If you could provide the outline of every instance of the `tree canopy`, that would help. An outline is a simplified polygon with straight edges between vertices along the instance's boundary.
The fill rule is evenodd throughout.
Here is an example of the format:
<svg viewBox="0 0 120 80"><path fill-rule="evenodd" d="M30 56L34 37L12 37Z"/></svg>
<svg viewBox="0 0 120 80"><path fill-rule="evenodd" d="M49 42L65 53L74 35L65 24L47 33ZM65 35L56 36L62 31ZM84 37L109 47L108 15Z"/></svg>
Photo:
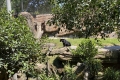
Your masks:
<svg viewBox="0 0 120 80"><path fill-rule="evenodd" d="M12 4L12 8L17 12L25 11L30 12L35 14L46 13L50 13L51 11L51 6L49 2L49 0L11 0Z"/></svg>
<svg viewBox="0 0 120 80"><path fill-rule="evenodd" d="M92 35L98 35L98 33L101 33L103 37L105 37L104 33L109 33L115 30L115 28L118 28L120 24L120 1L118 0L51 0L51 4L53 5L53 16L52 23L54 24L61 25L65 24L68 29L73 29L74 26L77 30L78 30L83 32L84 36L88 37Z"/></svg>

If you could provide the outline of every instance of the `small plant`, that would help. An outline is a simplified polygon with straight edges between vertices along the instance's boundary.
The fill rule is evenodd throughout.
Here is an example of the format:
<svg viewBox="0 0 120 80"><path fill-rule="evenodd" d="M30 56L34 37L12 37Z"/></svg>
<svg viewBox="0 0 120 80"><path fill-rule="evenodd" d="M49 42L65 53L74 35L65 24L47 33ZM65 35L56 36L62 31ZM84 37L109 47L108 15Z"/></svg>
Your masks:
<svg viewBox="0 0 120 80"><path fill-rule="evenodd" d="M65 66L65 74L64 78L67 80L76 80L76 75L72 69L72 66L71 68L69 64Z"/></svg>
<svg viewBox="0 0 120 80"><path fill-rule="evenodd" d="M98 72L103 69L102 68L101 60L93 58L98 54L98 50L95 46L95 43L92 41L88 39L86 39L82 41L79 45L75 51L73 51L73 54L78 56L79 55L81 62L85 64L86 65L86 69L89 73L89 74L88 78L92 78L92 76L94 80L95 78L95 76L98 75Z"/></svg>
<svg viewBox="0 0 120 80"><path fill-rule="evenodd" d="M44 73L38 75L38 80L60 80L55 78L57 77L53 76L46 76L46 74Z"/></svg>
<svg viewBox="0 0 120 80"><path fill-rule="evenodd" d="M78 55L81 56L81 60L84 61L92 58L96 55L98 54L98 50L99 49L95 48L95 43L92 41L88 39L86 39L82 41L81 42L77 48L73 53L74 55Z"/></svg>
<svg viewBox="0 0 120 80"><path fill-rule="evenodd" d="M108 69L107 67L104 73L103 80L120 80L120 71L117 71L112 68L108 67Z"/></svg>
<svg viewBox="0 0 120 80"><path fill-rule="evenodd" d="M87 60L86 59L85 63L87 66L87 70L88 70L90 74L89 73L89 78L90 78L94 77L94 79L96 75L97 77L99 71L100 72L102 70L102 66L101 61L100 59L95 59L91 58L93 59Z"/></svg>

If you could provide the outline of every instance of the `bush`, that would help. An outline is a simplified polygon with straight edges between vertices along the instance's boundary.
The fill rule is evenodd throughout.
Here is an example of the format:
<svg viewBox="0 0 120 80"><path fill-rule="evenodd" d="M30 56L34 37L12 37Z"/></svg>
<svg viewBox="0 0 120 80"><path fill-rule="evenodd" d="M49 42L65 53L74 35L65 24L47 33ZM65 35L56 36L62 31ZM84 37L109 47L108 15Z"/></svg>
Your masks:
<svg viewBox="0 0 120 80"><path fill-rule="evenodd" d="M115 69L109 67L107 68L106 69L104 73L103 80L120 80L120 71L116 71Z"/></svg>
<svg viewBox="0 0 120 80"><path fill-rule="evenodd" d="M92 78L92 76L95 80L95 75L99 75L97 74L101 69L102 71L102 67L101 60L93 58L98 54L98 50L99 49L95 48L95 43L92 41L88 39L86 39L82 41L81 42L75 51L73 51L73 54L79 56L81 60L81 62L82 62L86 65L86 69L89 73L89 78Z"/></svg>
<svg viewBox="0 0 120 80"><path fill-rule="evenodd" d="M86 61L85 60L93 58L94 56L98 54L98 50L99 49L95 48L95 43L92 41L88 39L85 39L82 41L81 42L77 48L73 53L74 55L78 55L81 56L82 61Z"/></svg>
<svg viewBox="0 0 120 80"><path fill-rule="evenodd" d="M0 61L1 65L0 66L1 68L5 68L9 72L15 72L19 69L20 69L25 72L32 73L30 72L34 72L34 66L35 62L40 61L42 59L40 49L41 51L40 45L43 43L44 39L41 39L40 42L36 42L36 39L34 38L32 33L31 33L26 21L22 16L20 16L17 18L15 18L6 12L8 10L4 9L1 9L0 12Z"/></svg>
<svg viewBox="0 0 120 80"><path fill-rule="evenodd" d="M76 75L72 69L74 67L71 67L69 63L65 66L65 72L64 79L69 80L76 80L77 75Z"/></svg>

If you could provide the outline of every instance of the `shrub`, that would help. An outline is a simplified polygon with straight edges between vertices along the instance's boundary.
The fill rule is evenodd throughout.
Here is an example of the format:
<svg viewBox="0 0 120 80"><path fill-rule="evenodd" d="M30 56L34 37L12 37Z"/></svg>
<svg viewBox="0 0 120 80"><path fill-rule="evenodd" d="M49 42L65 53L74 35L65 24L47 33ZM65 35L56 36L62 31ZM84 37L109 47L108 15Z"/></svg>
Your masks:
<svg viewBox="0 0 120 80"><path fill-rule="evenodd" d="M109 67L107 68L106 69L104 73L103 80L120 80L120 71L116 71L115 69Z"/></svg>
<svg viewBox="0 0 120 80"><path fill-rule="evenodd" d="M84 61L88 59L90 59L94 57L94 56L98 54L98 50L99 49L95 48L95 43L92 41L88 39L85 39L82 41L81 42L77 48L73 53L74 55L78 55L82 57L80 58Z"/></svg>
<svg viewBox="0 0 120 80"><path fill-rule="evenodd" d="M40 42L36 42L36 39L34 38L32 33L31 33L26 21L22 16L20 16L17 18L12 17L11 15L6 12L8 10L4 9L1 9L0 12L0 62L2 66L0 66L1 68L5 68L9 72L15 72L19 69L20 69L25 72L31 73L32 71L35 75L34 70L34 66L35 62L39 61L43 58L41 56L41 52L40 49L41 51L40 45L43 43L44 39L41 39Z"/></svg>
<svg viewBox="0 0 120 80"><path fill-rule="evenodd" d="M82 41L81 42L75 51L73 51L73 54L79 56L79 57L81 61L82 62L86 65L86 69L89 73L89 78L92 78L92 76L95 80L95 75L99 75L97 74L101 69L102 71L102 67L101 60L97 59L94 58L94 55L95 57L98 53L98 49L96 48L95 47L95 43L92 41L88 39L86 39Z"/></svg>

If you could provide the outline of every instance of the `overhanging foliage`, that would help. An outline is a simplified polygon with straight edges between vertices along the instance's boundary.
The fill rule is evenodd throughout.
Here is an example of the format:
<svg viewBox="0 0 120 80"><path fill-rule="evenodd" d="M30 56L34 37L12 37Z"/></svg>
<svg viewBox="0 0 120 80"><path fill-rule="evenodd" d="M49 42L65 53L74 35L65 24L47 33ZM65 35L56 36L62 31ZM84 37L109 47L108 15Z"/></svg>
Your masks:
<svg viewBox="0 0 120 80"><path fill-rule="evenodd" d="M74 26L77 30L82 31L84 36L88 37L92 35L98 35L98 33L101 33L102 37L105 37L104 33L109 33L113 31L120 26L120 1L118 0L51 0L51 4L53 4L53 14L52 23L57 25L61 25L65 24L68 30L69 29L73 29Z"/></svg>

